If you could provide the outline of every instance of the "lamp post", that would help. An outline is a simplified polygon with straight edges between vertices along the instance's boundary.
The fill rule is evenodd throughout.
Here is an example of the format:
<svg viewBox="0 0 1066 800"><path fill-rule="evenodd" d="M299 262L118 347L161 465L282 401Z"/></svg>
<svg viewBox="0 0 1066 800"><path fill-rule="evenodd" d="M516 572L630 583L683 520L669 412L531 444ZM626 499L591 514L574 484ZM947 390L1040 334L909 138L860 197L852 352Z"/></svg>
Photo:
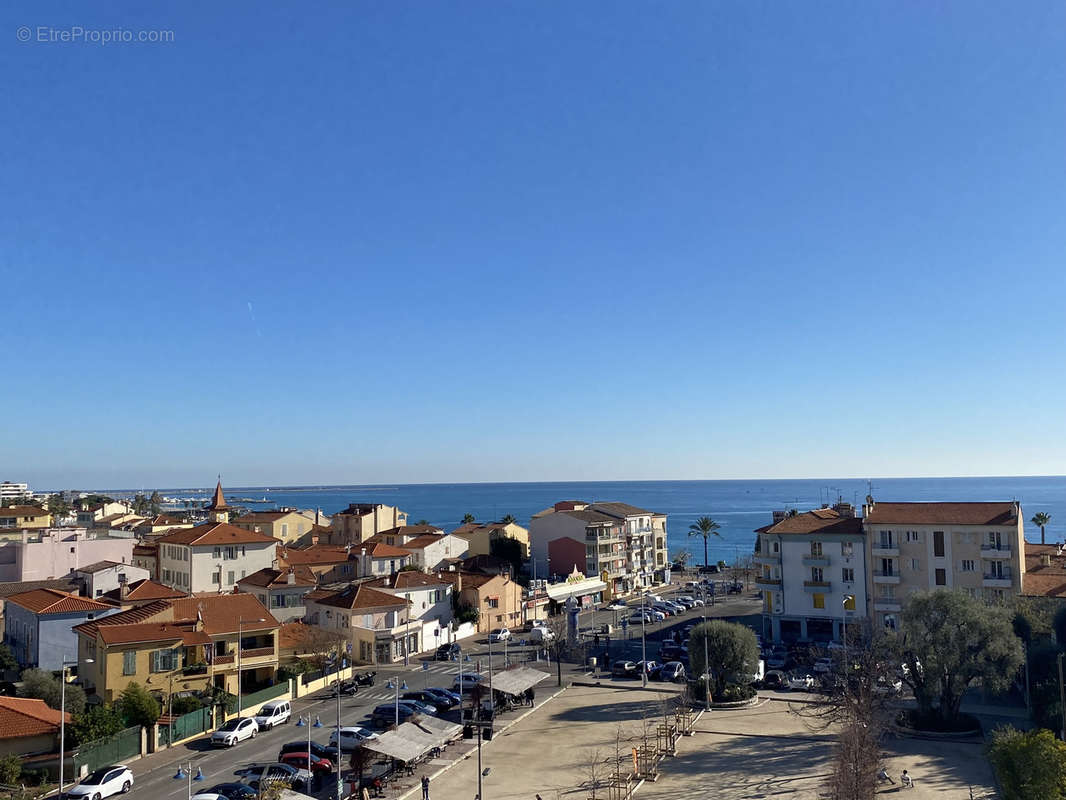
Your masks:
<svg viewBox="0 0 1066 800"><path fill-rule="evenodd" d="M296 727L307 727L307 733L308 770L311 771L311 728L322 728L322 723L316 718L312 724L309 712L306 716L302 715L298 717ZM338 740L338 759L337 770L340 771L340 743Z"/></svg>
<svg viewBox="0 0 1066 800"><path fill-rule="evenodd" d="M390 678L386 685L386 688L395 689L395 724L399 726L399 717L398 710L399 692L401 689L405 691L409 688L405 681L398 683Z"/></svg>
<svg viewBox="0 0 1066 800"><path fill-rule="evenodd" d="M179 763L177 772L173 777L174 780L186 780L188 788L188 799L191 800L193 794L191 785L193 781L201 782L206 780L201 768L197 766L195 777L192 771L192 761L184 763Z"/></svg>
<svg viewBox="0 0 1066 800"><path fill-rule="evenodd" d="M263 623L265 619L261 618L246 620L239 618L238 623L237 662L237 711L238 720L241 716L242 708L241 693L242 689L241 685L242 669L241 662L242 640L243 626L244 622L257 623Z"/></svg>
<svg viewBox="0 0 1066 800"><path fill-rule="evenodd" d="M641 593L641 638L642 662L646 665L647 661L646 656L646 609L645 607L646 593ZM647 688L647 670L642 668L642 687Z"/></svg>
<svg viewBox="0 0 1066 800"><path fill-rule="evenodd" d="M61 696L60 739L59 778L58 794L61 798L63 792L64 780L65 740L65 688L67 681L67 671L69 666L76 666L78 661L68 662L64 655L61 670ZM83 662L89 664L94 663L94 659L86 658Z"/></svg>

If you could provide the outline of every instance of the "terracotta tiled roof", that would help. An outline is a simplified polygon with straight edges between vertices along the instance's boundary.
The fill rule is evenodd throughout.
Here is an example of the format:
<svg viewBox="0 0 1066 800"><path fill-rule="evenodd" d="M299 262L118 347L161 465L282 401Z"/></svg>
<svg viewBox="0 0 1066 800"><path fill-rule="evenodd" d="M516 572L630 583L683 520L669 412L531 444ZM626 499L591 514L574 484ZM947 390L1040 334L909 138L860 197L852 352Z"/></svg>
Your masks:
<svg viewBox="0 0 1066 800"><path fill-rule="evenodd" d="M439 543L446 534L438 535L427 534L419 536L404 543L402 547L408 550L415 549L423 549L433 545Z"/></svg>
<svg viewBox="0 0 1066 800"><path fill-rule="evenodd" d="M300 549L289 547L279 547L279 560L288 565L295 565L299 564L319 566L343 563L349 560L350 554L346 547L321 544L317 544L306 548Z"/></svg>
<svg viewBox="0 0 1066 800"><path fill-rule="evenodd" d="M397 547L382 543L375 543L367 547L363 545L367 551L368 555L373 558L389 558L409 556L412 554L408 551Z"/></svg>
<svg viewBox="0 0 1066 800"><path fill-rule="evenodd" d="M359 609L406 607L406 602L392 595L370 587L365 584L352 585L341 591L316 599L317 604L352 610Z"/></svg>
<svg viewBox="0 0 1066 800"><path fill-rule="evenodd" d="M11 596L8 601L37 614L49 614L83 612L89 613L104 610L111 610L113 606L88 598L49 588L39 588Z"/></svg>
<svg viewBox="0 0 1066 800"><path fill-rule="evenodd" d="M140 601L177 598L188 596L185 592L172 588L148 579L141 579L130 583L126 601ZM120 600L120 588L104 593L104 597L114 601Z"/></svg>
<svg viewBox="0 0 1066 800"><path fill-rule="evenodd" d="M289 584L288 579L289 569L263 568L237 581L238 585L247 585L265 588L282 587L287 585L306 586L317 586L317 579L314 573L305 565L292 566L295 580L293 584Z"/></svg>
<svg viewBox="0 0 1066 800"><path fill-rule="evenodd" d="M1027 596L1066 597L1066 555L1060 555L1058 545L1051 544L1043 545L1032 543L1025 543L1025 572L1022 577L1022 587L1021 594Z"/></svg>
<svg viewBox="0 0 1066 800"><path fill-rule="evenodd" d="M170 622L150 622L100 627L98 636L107 645L136 643L141 642L175 642L180 641L187 646L210 644L212 639L206 633L193 630L193 623L185 621L180 623Z"/></svg>
<svg viewBox="0 0 1066 800"><path fill-rule="evenodd" d="M2 696L0 700L0 739L18 738L58 733L61 720L61 712L51 708L42 700L30 698L19 698ZM71 713L67 713L64 718L68 725L71 721Z"/></svg>
<svg viewBox="0 0 1066 800"><path fill-rule="evenodd" d="M73 627L73 631L95 637L99 627L134 624L150 620L155 617L161 617L165 619L173 619L173 614L171 608L171 600L157 600L138 607L119 612L100 619L85 622Z"/></svg>
<svg viewBox="0 0 1066 800"><path fill-rule="evenodd" d="M438 577L445 581L457 586L461 579L462 589L473 588L477 588L499 576L470 572L445 571L438 573Z"/></svg>
<svg viewBox="0 0 1066 800"><path fill-rule="evenodd" d="M51 588L66 591L76 592L79 585L65 579L51 579L49 580L6 582L0 583L0 598L5 598L34 589L41 588Z"/></svg>
<svg viewBox="0 0 1066 800"><path fill-rule="evenodd" d="M787 517L777 523L756 530L761 533L802 535L813 534L831 534L864 535L862 518L841 516L838 512L832 509L817 509Z"/></svg>
<svg viewBox="0 0 1066 800"><path fill-rule="evenodd" d="M208 522L186 529L179 529L160 537L156 541L161 543L178 544L193 546L219 546L239 544L254 544L274 542L278 540L265 534L243 529L227 523Z"/></svg>
<svg viewBox="0 0 1066 800"><path fill-rule="evenodd" d="M209 510L228 510L230 507L226 504L220 480L219 480L216 487L212 501L205 507Z"/></svg>
<svg viewBox="0 0 1066 800"><path fill-rule="evenodd" d="M414 525L406 525L394 527L380 532L370 539L376 539L381 536L417 536L427 534L441 534L445 532L436 526L424 524L418 524Z"/></svg>
<svg viewBox="0 0 1066 800"><path fill-rule="evenodd" d="M866 523L872 524L997 525L1012 525L1017 523L1017 515L1020 508L1011 502L885 502L878 501L866 513Z"/></svg>
<svg viewBox="0 0 1066 800"><path fill-rule="evenodd" d="M362 585L380 589L404 590L432 586L448 585L450 583L434 574L412 570L398 571L393 576L377 578L366 582Z"/></svg>
<svg viewBox="0 0 1066 800"><path fill-rule="evenodd" d="M174 610L175 619L196 619L198 614L203 618L204 631L212 635L237 633L239 619L244 619L242 631L246 632L276 629L280 624L253 594L242 593L234 593L182 598L170 601ZM250 621L261 618L265 619L261 624Z"/></svg>
<svg viewBox="0 0 1066 800"><path fill-rule="evenodd" d="M283 623L278 632L279 649L290 649L298 652L310 647L315 636L324 629L317 626L308 625L300 622Z"/></svg>
<svg viewBox="0 0 1066 800"><path fill-rule="evenodd" d="M600 524L617 524L619 520L614 517L595 511L589 510L564 510L557 513L575 518L587 523Z"/></svg>
<svg viewBox="0 0 1066 800"><path fill-rule="evenodd" d="M137 544L133 546L133 555L150 556L158 556L158 546L155 542L147 544Z"/></svg>
<svg viewBox="0 0 1066 800"><path fill-rule="evenodd" d="M74 572L87 573L93 573L118 566L123 566L123 563L106 560L103 560L75 569Z"/></svg>
<svg viewBox="0 0 1066 800"><path fill-rule="evenodd" d="M22 506L14 506L0 507L0 518L23 517L34 517L47 516L51 513L35 506L20 505Z"/></svg>

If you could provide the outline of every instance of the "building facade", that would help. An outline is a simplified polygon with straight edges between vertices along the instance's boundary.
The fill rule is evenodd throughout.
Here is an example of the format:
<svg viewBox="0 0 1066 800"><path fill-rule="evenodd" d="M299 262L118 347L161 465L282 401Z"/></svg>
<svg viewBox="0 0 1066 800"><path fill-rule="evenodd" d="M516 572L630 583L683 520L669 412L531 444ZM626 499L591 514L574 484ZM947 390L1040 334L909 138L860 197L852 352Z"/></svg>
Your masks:
<svg viewBox="0 0 1066 800"><path fill-rule="evenodd" d="M57 579L68 575L83 566L102 561L131 564L133 560L134 541L129 538L120 538L94 534L82 528L60 528L35 531L20 531L17 538L0 542L0 582Z"/></svg>
<svg viewBox="0 0 1066 800"><path fill-rule="evenodd" d="M522 558L527 560L530 556L530 531L514 522L499 522L479 523L475 522L463 524L451 533L469 541L468 552L469 556L480 555L493 555L492 542L502 539L511 539L518 542L522 549Z"/></svg>
<svg viewBox="0 0 1066 800"><path fill-rule="evenodd" d="M1015 501L995 502L875 502L868 496L863 515L866 530L874 625L891 629L897 627L902 604L913 592L943 588L960 589L975 597L997 602L1022 592L1025 567L1024 525L1020 503Z"/></svg>
<svg viewBox="0 0 1066 800"><path fill-rule="evenodd" d="M240 591L252 594L258 598L280 622L284 623L303 619L306 613L305 596L317 587L317 578L307 566L285 568L264 568L237 581Z"/></svg>
<svg viewBox="0 0 1066 800"><path fill-rule="evenodd" d="M21 667L33 667L52 671L61 670L64 661L73 661L77 652L77 640L72 628L81 623L115 614L118 609L108 604L58 590L41 588L8 597L5 606L5 626L4 639Z"/></svg>
<svg viewBox="0 0 1066 800"><path fill-rule="evenodd" d="M775 511L772 524L757 530L758 542L754 560L759 569L755 582L763 597L763 629L765 638L775 641L842 641L846 625L863 625L868 615L867 579L867 552L862 520L856 517L852 505L839 503L832 508L823 508L797 514Z"/></svg>
<svg viewBox="0 0 1066 800"><path fill-rule="evenodd" d="M340 591L318 590L307 595L307 623L334 632L345 641L352 658L358 662L370 664L388 664L403 660L405 651L417 654L420 646L421 626L410 619L407 600L364 584L353 584Z"/></svg>
<svg viewBox="0 0 1066 800"><path fill-rule="evenodd" d="M376 534L401 526L407 526L407 513L397 508L381 504L372 504L354 503L346 509L333 515L330 521L330 535L329 544L342 545L350 544L355 545L360 544Z"/></svg>
<svg viewBox="0 0 1066 800"><path fill-rule="evenodd" d="M301 512L294 508L287 508L276 511L269 511L251 512L233 520L232 524L240 528L265 534L287 544L294 543L306 534L311 531L315 524L313 520L308 518Z"/></svg>
<svg viewBox="0 0 1066 800"><path fill-rule="evenodd" d="M233 590L240 579L260 570L273 567L276 557L276 540L264 534L242 529L224 522L207 522L190 528L177 530L157 538L159 581L163 584L192 593L213 591L228 592Z"/></svg>
<svg viewBox="0 0 1066 800"><path fill-rule="evenodd" d="M50 528L52 521L52 515L47 511L34 506L26 505L0 507L0 536L7 538L13 535L17 536L21 530L37 530Z"/></svg>

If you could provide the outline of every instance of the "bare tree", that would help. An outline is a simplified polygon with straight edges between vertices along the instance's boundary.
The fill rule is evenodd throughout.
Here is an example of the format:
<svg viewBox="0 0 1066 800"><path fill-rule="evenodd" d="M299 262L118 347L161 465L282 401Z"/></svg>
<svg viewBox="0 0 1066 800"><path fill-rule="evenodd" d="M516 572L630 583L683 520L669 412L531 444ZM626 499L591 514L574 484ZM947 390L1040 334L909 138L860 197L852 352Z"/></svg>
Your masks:
<svg viewBox="0 0 1066 800"><path fill-rule="evenodd" d="M600 750L596 748L589 757L586 763L586 773L589 779L585 782L588 793L588 800L597 800L597 789L601 786L604 764Z"/></svg>

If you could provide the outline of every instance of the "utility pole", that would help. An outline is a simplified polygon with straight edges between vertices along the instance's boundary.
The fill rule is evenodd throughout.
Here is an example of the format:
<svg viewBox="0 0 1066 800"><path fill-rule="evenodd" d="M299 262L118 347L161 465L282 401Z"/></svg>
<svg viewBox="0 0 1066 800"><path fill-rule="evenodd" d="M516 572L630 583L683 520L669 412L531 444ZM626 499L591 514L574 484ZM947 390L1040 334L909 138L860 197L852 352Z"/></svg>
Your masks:
<svg viewBox="0 0 1066 800"><path fill-rule="evenodd" d="M1064 689L1063 676L1063 653L1059 653L1057 659L1059 681L1060 699L1060 706L1062 717L1061 739L1066 740L1066 689Z"/></svg>

